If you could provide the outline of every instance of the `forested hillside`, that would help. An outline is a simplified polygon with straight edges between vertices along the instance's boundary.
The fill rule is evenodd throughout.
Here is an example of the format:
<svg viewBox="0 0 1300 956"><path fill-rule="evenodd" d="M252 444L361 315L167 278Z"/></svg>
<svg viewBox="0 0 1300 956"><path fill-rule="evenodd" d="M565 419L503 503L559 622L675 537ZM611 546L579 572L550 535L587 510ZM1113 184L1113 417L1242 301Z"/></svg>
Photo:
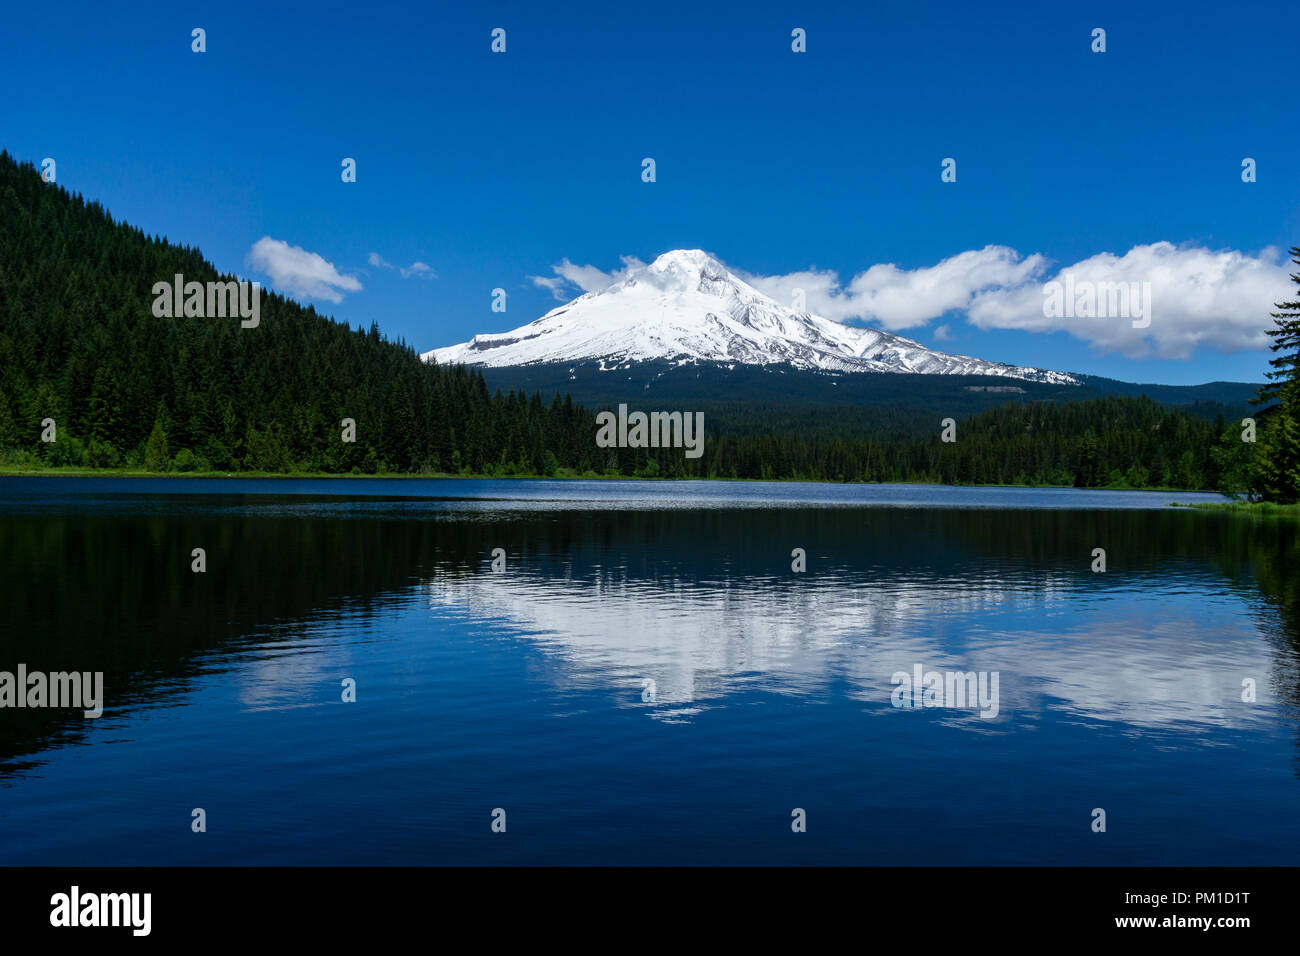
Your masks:
<svg viewBox="0 0 1300 956"><path fill-rule="evenodd" d="M903 440L808 440L778 436L724 436L706 447L704 460L711 475L747 477L794 476L829 480L908 481L989 484L1037 484L1085 486L1219 488L1225 472L1236 469L1240 430L1221 419L1211 424L1185 411L1168 409L1147 398L1114 397L1074 403L1009 403L958 422L952 442L942 442L939 419L933 421L931 435Z"/></svg>
<svg viewBox="0 0 1300 956"><path fill-rule="evenodd" d="M100 206L43 181L34 167L0 153L0 464L12 469L59 466L148 470L301 473L603 474L870 481L1010 482L1215 488L1233 462L1215 450L1222 436L1237 437L1239 426L1137 397L1007 404L959 420L955 443L940 442L940 415L912 408L857 414L843 408L801 409L808 426L767 432L738 396L727 399L724 432L706 412L704 455L688 460L680 449L598 449L594 412L556 394L491 393L478 372L423 364L405 343L385 341L375 326L359 332L273 293L263 293L260 325L244 329L237 318L156 318L151 308L153 284L179 273L198 282L223 279L195 248L178 246L116 221ZM653 409L644 394L639 387L626 399L633 408ZM344 418L356 422L356 442L342 441ZM41 441L46 419L56 423L57 441Z"/></svg>
<svg viewBox="0 0 1300 956"><path fill-rule="evenodd" d="M193 470L322 471L484 471L501 460L539 472L562 465L582 469L596 464L593 415L558 400L543 407L540 398L492 397L477 373L422 364L404 343L386 342L375 327L362 333L272 293L263 292L259 327L243 329L238 319L155 318L151 309L153 283L179 274L201 282L222 278L195 248L178 246L113 220L102 207L42 181L36 169L0 153L0 446L12 461ZM57 423L57 441L39 441L45 418ZM343 418L357 422L355 443L341 441Z"/></svg>
<svg viewBox="0 0 1300 956"><path fill-rule="evenodd" d="M778 433L808 409L836 409L823 423L828 428L844 427L837 437L882 425L888 430L916 413L928 423L935 413L962 418L1010 401L1064 403L1118 395L1145 396L1169 407L1183 408L1212 422L1220 412L1227 416L1247 414L1260 383L1218 382L1183 386L1129 383L1077 373L1078 384L1056 384L990 376L947 374L865 374L797 369L787 364L745 365L738 363L648 361L615 370L600 370L600 363L547 363L527 366L486 368L483 373L490 389L569 393L577 403L595 408L636 394L657 407L706 408L730 432L758 411ZM743 402L719 401L724 396L742 396Z"/></svg>

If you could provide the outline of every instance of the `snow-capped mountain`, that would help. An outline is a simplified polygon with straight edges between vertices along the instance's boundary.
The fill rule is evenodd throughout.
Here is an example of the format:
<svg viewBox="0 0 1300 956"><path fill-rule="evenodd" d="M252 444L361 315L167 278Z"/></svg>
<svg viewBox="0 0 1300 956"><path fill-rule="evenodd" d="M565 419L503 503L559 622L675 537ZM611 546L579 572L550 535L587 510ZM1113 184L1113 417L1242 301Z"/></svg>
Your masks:
<svg viewBox="0 0 1300 956"><path fill-rule="evenodd" d="M476 335L471 341L426 352L422 358L444 364L460 363L493 367L596 361L611 369L646 361L743 363L753 365L787 363L797 368L844 372L884 372L999 376L1059 384L1074 384L1078 380L1065 373L1009 365L940 352L903 337L875 329L854 327L804 312L790 310L730 272L722 263L701 250L676 250L663 255L602 291L587 293L524 326L507 333Z"/></svg>

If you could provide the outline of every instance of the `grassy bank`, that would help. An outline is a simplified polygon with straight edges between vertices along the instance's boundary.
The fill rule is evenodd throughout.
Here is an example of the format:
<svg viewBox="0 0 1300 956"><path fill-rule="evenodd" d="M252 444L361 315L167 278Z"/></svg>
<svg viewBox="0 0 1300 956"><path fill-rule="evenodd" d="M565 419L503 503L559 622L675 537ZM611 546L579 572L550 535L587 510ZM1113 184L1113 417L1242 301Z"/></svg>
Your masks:
<svg viewBox="0 0 1300 956"><path fill-rule="evenodd" d="M1272 502L1251 502L1235 500L1212 503L1191 503L1171 502L1173 506L1205 511L1222 512L1250 517L1274 517L1300 521L1300 504L1280 504Z"/></svg>

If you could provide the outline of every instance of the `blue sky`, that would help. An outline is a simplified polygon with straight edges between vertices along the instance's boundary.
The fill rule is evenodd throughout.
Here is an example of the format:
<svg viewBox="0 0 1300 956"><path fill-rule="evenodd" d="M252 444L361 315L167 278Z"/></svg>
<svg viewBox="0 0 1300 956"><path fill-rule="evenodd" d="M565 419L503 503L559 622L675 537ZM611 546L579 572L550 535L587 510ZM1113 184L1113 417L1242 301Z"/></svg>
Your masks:
<svg viewBox="0 0 1300 956"><path fill-rule="evenodd" d="M342 280L309 299L323 312L403 338L422 351L522 325L557 305L556 294L531 277L555 278L565 262L609 272L674 248L703 248L776 291L800 274L825 287L809 301L838 319L882 326L951 352L1140 381L1258 380L1268 357L1258 346L1269 302L1290 294L1284 250L1300 242L1300 137L1295 104L1300 7L1293 3L1010 3L991 13L966 3L600 4L535 5L246 4L10 5L0 29L0 145L23 160L56 159L58 183L102 202L116 217L200 249L221 268L277 285L252 247L262 238L321 257ZM1043 281L1076 264L1080 275L1155 278L1151 330L1118 336L1094 324L1035 322ZM935 315L888 305L914 293ZM491 312L492 288L508 290L508 313ZM490 52L492 28L506 28L507 53ZM957 159L957 182L940 182L940 161ZM807 30L807 53L791 52L792 28ZM342 158L357 159L357 182L341 182ZM192 28L206 30L207 53L191 52ZM657 182L641 182L642 158L656 159ZM1257 161L1257 182L1241 182L1242 158ZM1091 52L1093 28L1106 29L1106 53Z"/></svg>

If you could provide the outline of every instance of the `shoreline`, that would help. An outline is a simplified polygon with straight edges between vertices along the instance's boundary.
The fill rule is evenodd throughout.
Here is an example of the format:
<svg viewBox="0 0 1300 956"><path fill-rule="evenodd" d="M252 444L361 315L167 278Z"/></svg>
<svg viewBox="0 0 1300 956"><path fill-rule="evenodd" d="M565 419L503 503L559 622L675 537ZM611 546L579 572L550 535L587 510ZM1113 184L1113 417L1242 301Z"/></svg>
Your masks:
<svg viewBox="0 0 1300 956"><path fill-rule="evenodd" d="M511 475L428 473L364 473L360 474L311 472L292 473L272 472L152 472L122 469L13 469L0 467L0 479L11 477L87 478L118 479L128 478L177 479L337 480L346 479L545 481L575 481L706 482L841 485L909 485L923 487L1052 489L1094 491L1126 491L1192 494L1221 494L1213 489L1202 490L1163 486L1134 488L1124 485L1103 485L1081 489L1071 485L1041 484L1009 484L951 483L920 481L832 481L803 478L765 478L695 477L683 478L598 474L594 473L545 475L537 474ZM1214 509L1247 503L1226 500L1222 503L1170 503L1175 506Z"/></svg>

